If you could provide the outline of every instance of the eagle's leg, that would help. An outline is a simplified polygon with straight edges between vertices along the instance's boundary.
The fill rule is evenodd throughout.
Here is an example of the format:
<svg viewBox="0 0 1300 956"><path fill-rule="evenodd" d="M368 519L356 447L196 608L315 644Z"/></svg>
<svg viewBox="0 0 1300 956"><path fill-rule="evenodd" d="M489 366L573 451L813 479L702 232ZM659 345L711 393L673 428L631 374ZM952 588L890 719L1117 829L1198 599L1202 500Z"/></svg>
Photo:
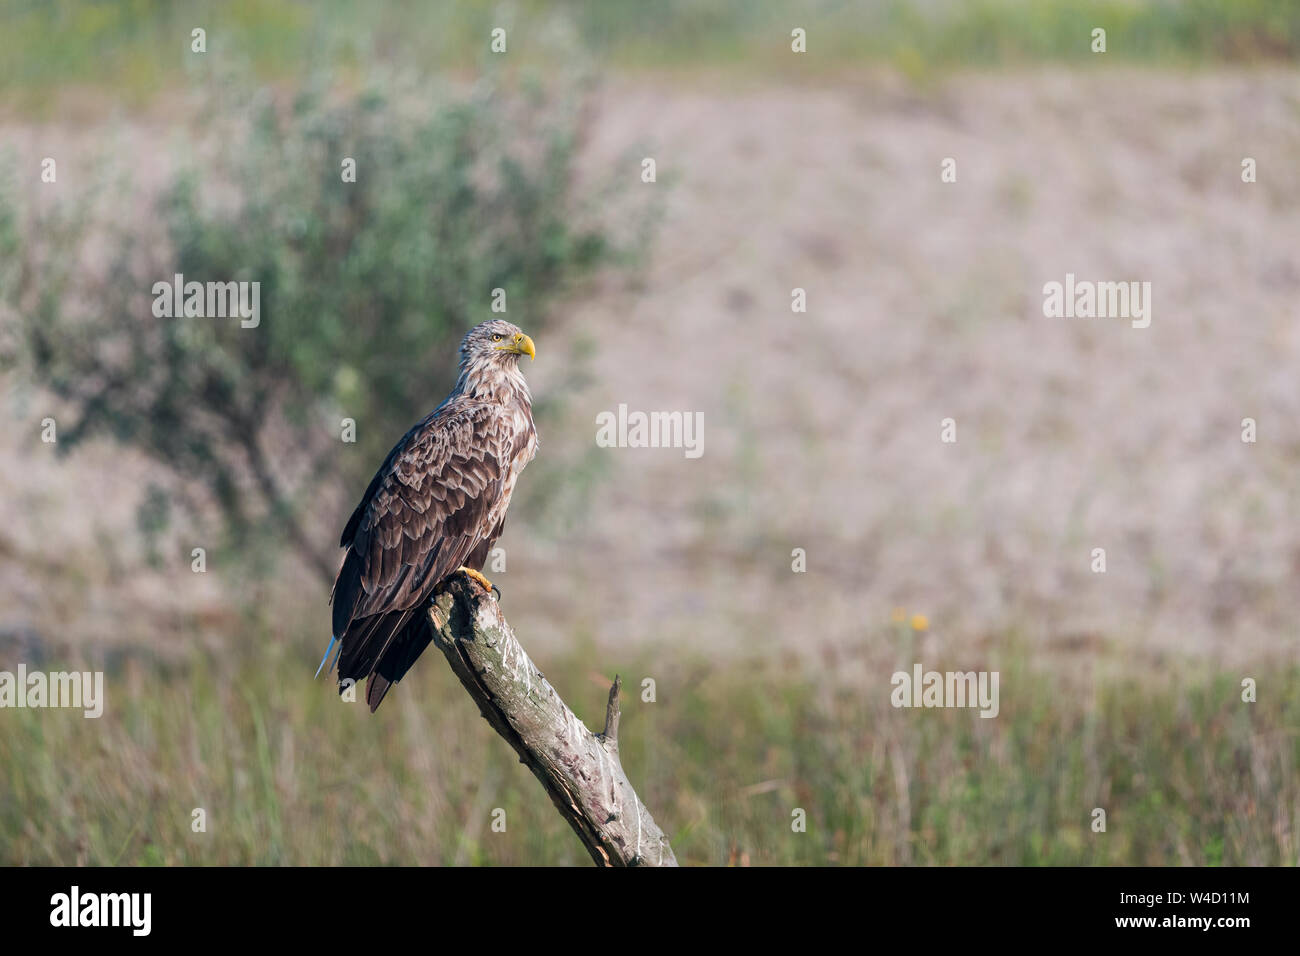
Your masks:
<svg viewBox="0 0 1300 956"><path fill-rule="evenodd" d="M457 570L463 573L470 577L484 587L484 589L496 594L499 601L501 591L480 572L466 566L462 566Z"/></svg>

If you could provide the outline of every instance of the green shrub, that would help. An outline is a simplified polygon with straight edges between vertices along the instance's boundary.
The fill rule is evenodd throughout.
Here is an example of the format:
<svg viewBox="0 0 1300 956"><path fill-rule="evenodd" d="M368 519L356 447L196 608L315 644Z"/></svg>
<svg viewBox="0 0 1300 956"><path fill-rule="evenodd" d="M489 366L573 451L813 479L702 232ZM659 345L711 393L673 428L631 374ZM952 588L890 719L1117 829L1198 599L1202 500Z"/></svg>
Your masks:
<svg viewBox="0 0 1300 956"><path fill-rule="evenodd" d="M60 451L98 434L147 452L188 488L197 480L219 508L232 544L246 545L256 529L289 540L327 575L333 571L333 524L308 531L298 517L302 507L331 479L353 497L397 437L442 399L454 375L456 345L467 327L491 317L492 289L505 289L509 319L536 331L553 296L568 280L610 257L612 244L598 229L579 226L587 212L572 186L576 128L573 87L510 93L483 80L466 93L436 93L410 84L347 96L313 85L283 105L270 92L214 81L192 118L199 135L161 189L150 196L133 188L111 162L73 199L49 204L19 203L12 187L0 199L0 245L5 252L0 295L12 332L1 348L36 384L51 389L71 411L59 424ZM177 274L189 282L259 282L261 324L245 329L236 318L156 318L152 286ZM155 534L169 503L156 487L147 494L141 525ZM344 418L356 421L356 443L342 441ZM356 182L344 182L343 159L356 162Z"/></svg>

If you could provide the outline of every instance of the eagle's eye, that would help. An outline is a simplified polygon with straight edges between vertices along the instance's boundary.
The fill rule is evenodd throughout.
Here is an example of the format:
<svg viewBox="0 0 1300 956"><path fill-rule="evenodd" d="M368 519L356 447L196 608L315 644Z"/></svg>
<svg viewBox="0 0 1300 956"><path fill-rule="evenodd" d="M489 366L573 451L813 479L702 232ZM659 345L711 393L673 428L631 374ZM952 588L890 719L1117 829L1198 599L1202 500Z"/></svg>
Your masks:
<svg viewBox="0 0 1300 956"><path fill-rule="evenodd" d="M505 336L501 334L492 334L492 341L501 341Z"/></svg>

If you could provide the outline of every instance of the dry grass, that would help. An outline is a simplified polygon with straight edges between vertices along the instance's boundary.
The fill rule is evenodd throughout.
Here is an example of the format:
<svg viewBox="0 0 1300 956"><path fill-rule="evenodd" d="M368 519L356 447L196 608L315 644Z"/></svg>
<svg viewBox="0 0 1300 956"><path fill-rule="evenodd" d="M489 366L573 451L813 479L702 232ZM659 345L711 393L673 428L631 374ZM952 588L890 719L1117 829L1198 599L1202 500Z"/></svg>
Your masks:
<svg viewBox="0 0 1300 956"><path fill-rule="evenodd" d="M776 661L740 660L721 668L688 653L673 660L619 660L631 692L648 675L656 679L656 703L624 695L623 764L685 864L1294 864L1300 851L1300 739L1294 670L1267 675L1258 704L1241 703L1235 680L1184 667L1156 685L1111 673L1080 699L1022 648L1009 646L988 661L1001 669L1001 714L988 721L971 712L891 709L887 674L825 647L837 679L816 681ZM297 654L268 639L216 656L196 651L178 665L132 656L109 663L107 712L97 721L66 711L10 711L0 745L0 857L6 864L579 864L586 856L531 777L481 719L437 654L427 656L374 717L310 679ZM600 724L606 674L593 674L587 652L572 652L545 670L589 723ZM905 632L881 627L869 643L911 654ZM1090 831L1094 807L1107 810L1107 832ZM207 832L190 831L195 807L206 810ZM807 833L790 829L796 807L807 813ZM506 810L506 832L490 827L496 808Z"/></svg>

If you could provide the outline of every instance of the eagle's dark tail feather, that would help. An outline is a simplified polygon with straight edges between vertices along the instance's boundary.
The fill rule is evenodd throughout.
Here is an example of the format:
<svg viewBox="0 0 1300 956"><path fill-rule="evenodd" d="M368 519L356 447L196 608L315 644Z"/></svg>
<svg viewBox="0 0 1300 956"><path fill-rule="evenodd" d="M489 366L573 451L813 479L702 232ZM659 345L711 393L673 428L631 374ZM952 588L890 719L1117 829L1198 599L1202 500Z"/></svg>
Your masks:
<svg viewBox="0 0 1300 956"><path fill-rule="evenodd" d="M343 682L350 679L356 683L368 678L366 701L372 713L377 709L392 684L400 680L432 640L428 618L421 607L364 618L352 622L343 638L338 670L341 693Z"/></svg>

